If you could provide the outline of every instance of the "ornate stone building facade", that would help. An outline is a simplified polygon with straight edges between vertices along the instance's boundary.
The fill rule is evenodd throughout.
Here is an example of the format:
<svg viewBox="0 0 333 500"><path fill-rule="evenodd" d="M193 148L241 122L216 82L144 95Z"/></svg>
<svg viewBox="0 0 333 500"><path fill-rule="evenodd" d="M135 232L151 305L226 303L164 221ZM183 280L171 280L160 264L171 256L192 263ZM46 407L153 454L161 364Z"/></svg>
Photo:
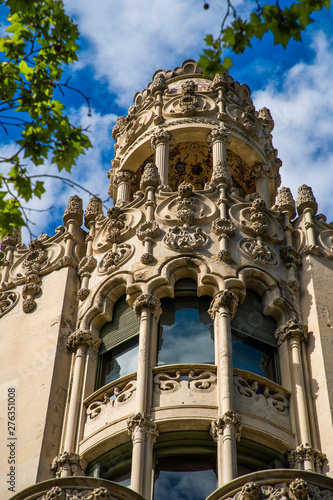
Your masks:
<svg viewBox="0 0 333 500"><path fill-rule="evenodd" d="M26 248L15 233L1 242L7 258L1 273L0 309L1 403L3 450L1 454L1 498L17 500L132 500L173 498L258 500L262 498L292 500L333 499L333 436L332 413L333 385L333 227L318 210L311 187L300 186L296 205L289 188L280 188L280 161L272 143L273 120L268 109L255 110L248 87L227 75L204 78L193 60L172 71L158 71L145 91L137 93L126 117L119 117L114 128L115 154L109 176L114 205L104 212L100 198L92 198L84 211L79 196L72 196L54 236L42 234Z"/></svg>

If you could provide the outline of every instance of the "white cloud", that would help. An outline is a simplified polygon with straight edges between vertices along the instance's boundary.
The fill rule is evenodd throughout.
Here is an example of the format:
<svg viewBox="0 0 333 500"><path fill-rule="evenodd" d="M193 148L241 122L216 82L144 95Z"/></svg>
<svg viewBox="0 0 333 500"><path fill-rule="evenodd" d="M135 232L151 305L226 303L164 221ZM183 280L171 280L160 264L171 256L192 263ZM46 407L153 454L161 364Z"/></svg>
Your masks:
<svg viewBox="0 0 333 500"><path fill-rule="evenodd" d="M333 183L333 88L332 83L333 51L333 39L329 39L322 33L317 33L313 42L314 58L310 63L298 62L285 73L280 75L280 83L272 82L264 89L254 93L254 100L257 110L266 105L271 110L275 123L275 128L273 132L275 146L279 151L279 155L283 161L283 167L281 168L282 184L291 188L296 199L297 189L301 184L306 184L312 187L320 208L329 218L333 219L333 208L331 200L331 187Z"/></svg>

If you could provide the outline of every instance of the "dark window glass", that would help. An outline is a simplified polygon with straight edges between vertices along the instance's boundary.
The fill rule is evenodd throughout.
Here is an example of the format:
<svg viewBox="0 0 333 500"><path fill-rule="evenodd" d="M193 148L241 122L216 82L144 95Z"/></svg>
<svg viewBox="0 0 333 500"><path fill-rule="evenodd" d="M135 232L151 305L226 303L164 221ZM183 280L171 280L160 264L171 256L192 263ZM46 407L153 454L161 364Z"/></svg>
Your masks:
<svg viewBox="0 0 333 500"><path fill-rule="evenodd" d="M139 336L137 336L125 342L124 342L101 356L101 380L100 385L101 387L121 377L129 374L137 370L139 342Z"/></svg>
<svg viewBox="0 0 333 500"><path fill-rule="evenodd" d="M216 458L208 455L193 456L193 455L179 455L177 456L170 456L158 458L155 470L154 492L153 496L154 500L168 500L172 497L173 500L203 500L217 488L217 479L215 467Z"/></svg>
<svg viewBox="0 0 333 500"><path fill-rule="evenodd" d="M170 299L162 299L162 314L160 319L159 332L158 355L157 365L201 362L214 364L214 339L213 322L207 312L211 302L211 297L183 296L176 296L174 300Z"/></svg>
<svg viewBox="0 0 333 500"><path fill-rule="evenodd" d="M276 340L274 336L276 328L276 323L273 318L263 314L262 302L260 296L251 290L247 290L247 294L242 304L238 306L235 317L231 323L232 331L232 345L233 367L251 372L265 377L278 382L277 363L277 353Z"/></svg>

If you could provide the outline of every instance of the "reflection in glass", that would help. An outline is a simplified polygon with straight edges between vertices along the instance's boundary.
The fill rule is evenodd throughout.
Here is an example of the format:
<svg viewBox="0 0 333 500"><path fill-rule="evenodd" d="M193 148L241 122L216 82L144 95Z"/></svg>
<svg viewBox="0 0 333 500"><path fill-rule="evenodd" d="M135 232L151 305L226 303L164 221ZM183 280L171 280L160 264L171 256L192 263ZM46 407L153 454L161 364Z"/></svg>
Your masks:
<svg viewBox="0 0 333 500"><path fill-rule="evenodd" d="M137 336L123 343L111 350L105 353L102 357L101 387L115 380L120 377L127 375L137 370L139 342L139 336Z"/></svg>
<svg viewBox="0 0 333 500"><path fill-rule="evenodd" d="M276 381L276 373L274 362L274 348L262 342L245 335L232 331L232 345L233 367L236 368L245 370L263 376L272 380Z"/></svg>
<svg viewBox="0 0 333 500"><path fill-rule="evenodd" d="M213 323L207 311L210 305L211 297L194 297L177 297L173 300L169 299L162 299L162 308L163 312L161 316L159 330L158 365L201 362L214 364L214 342Z"/></svg>
<svg viewBox="0 0 333 500"><path fill-rule="evenodd" d="M198 457L186 455L179 456L163 457L159 458L155 469L154 500L184 500L203 500L217 488L217 478L215 470L215 457L201 455Z"/></svg>

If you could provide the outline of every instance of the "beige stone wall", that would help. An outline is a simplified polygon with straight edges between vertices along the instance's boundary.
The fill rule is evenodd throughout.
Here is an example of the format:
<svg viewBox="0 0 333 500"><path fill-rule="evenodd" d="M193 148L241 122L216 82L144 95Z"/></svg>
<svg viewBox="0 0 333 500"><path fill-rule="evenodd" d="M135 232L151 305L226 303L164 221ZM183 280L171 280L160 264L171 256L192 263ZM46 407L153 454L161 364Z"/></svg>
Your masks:
<svg viewBox="0 0 333 500"><path fill-rule="evenodd" d="M74 328L76 302L72 299L77 290L77 280L73 267L66 267L42 277L42 293L38 300L37 308L33 313L24 314L20 303L0 320L1 349L0 354L1 405L0 412L2 417L0 433L2 437L1 446L0 487L2 500L8 498L14 493L8 492L6 475L9 471L7 441L7 387L16 387L16 431L15 435L16 461L16 492L36 482L52 477L49 465L58 451L70 366L70 356L66 344L66 337Z"/></svg>

